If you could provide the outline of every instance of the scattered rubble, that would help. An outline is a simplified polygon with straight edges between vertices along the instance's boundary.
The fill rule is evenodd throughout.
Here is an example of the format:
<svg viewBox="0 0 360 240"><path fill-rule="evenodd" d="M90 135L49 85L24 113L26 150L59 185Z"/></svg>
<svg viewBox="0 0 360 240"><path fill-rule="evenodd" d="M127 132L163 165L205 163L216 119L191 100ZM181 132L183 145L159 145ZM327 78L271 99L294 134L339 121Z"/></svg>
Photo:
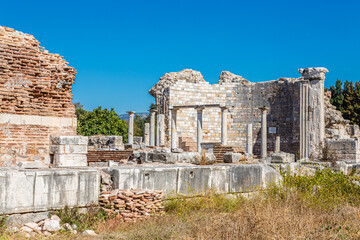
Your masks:
<svg viewBox="0 0 360 240"><path fill-rule="evenodd" d="M75 234L78 232L75 230L77 227L76 225L72 226L69 225L71 224L66 223L61 226L60 221L61 223L61 219L56 215L53 215L49 218L36 222L30 222L26 223L22 226L20 228L16 227L16 226L9 229L10 232L15 233L19 233L24 236L27 237L46 237L50 236L56 232L61 230L65 230L69 231L73 234ZM91 233L92 233L96 235L95 231L89 230L85 230Z"/></svg>

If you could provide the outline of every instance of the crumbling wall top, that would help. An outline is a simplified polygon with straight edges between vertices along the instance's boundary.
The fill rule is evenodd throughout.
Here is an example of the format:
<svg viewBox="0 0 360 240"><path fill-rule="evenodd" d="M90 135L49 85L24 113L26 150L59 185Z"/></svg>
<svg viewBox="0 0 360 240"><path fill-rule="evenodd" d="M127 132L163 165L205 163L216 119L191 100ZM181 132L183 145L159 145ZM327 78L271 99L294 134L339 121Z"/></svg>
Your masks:
<svg viewBox="0 0 360 240"><path fill-rule="evenodd" d="M219 78L219 84L228 83L233 83L248 84L251 82L241 76L237 75L234 74L228 71L222 71Z"/></svg>
<svg viewBox="0 0 360 240"><path fill-rule="evenodd" d="M174 72L166 73L160 78L159 82L152 87L149 91L150 94L155 97L159 93L163 93L164 89L174 84L178 81L184 81L192 83L197 83L206 82L200 72L190 69L185 69L183 70L178 72Z"/></svg>

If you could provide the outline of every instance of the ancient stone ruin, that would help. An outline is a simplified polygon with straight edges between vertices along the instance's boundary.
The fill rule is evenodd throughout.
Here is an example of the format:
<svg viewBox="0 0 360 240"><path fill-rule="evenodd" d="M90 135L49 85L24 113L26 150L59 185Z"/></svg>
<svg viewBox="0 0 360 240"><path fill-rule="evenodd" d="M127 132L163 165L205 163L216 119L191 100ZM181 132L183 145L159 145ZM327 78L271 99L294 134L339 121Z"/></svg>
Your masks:
<svg viewBox="0 0 360 240"><path fill-rule="evenodd" d="M158 115L164 115L165 125L163 137L165 146L173 148L180 147L186 150L190 148L195 151L199 151L203 148L219 149L218 145L235 147L237 151L264 158L273 152L282 151L296 155L297 159L310 158L315 159L321 157L322 149L326 146L343 160L354 163L360 161L358 143L358 126L350 125L348 121L343 119L341 115L329 101L329 96L324 94L324 85L326 68L312 68L298 69L302 76L298 78L282 78L270 81L253 83L240 76L225 71L220 74L219 82L212 85L205 81L200 72L188 69L177 72L166 74L148 91L156 100ZM346 154L341 152L348 150Z"/></svg>
<svg viewBox="0 0 360 240"><path fill-rule="evenodd" d="M270 81L253 83L240 76L225 71L221 73L218 84L209 84L198 71L186 69L179 72L167 73L148 92L155 98L157 108L149 110L150 122L145 124L144 136L134 136L134 122L135 112L129 110L128 133L128 142L124 144L122 136L76 136L77 121L71 93L76 71L60 55L48 53L32 35L25 34L10 28L0 26L0 214L9 215L12 221L20 224L30 219L36 223L26 225L28 233L34 232L31 226L44 233L48 231L39 223L53 220L48 218L49 210L71 206L85 207L95 202L103 206L110 207L108 211L119 215L123 222L146 218L153 213L162 214L162 195L203 193L210 190L222 193L249 192L281 179L276 170L279 166L302 167L303 163L311 162L320 165L319 160L324 160L324 151L333 156L332 166L346 172L360 166L359 127L348 123L331 104L329 93L324 93L324 82L327 69L320 67L299 69L300 78L282 78Z"/></svg>

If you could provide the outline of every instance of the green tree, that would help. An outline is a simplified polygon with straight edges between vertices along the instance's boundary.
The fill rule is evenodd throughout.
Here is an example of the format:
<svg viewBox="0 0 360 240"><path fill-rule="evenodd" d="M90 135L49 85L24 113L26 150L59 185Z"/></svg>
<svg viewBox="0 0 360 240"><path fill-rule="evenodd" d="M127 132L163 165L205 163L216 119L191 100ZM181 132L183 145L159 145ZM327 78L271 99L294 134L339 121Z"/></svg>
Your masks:
<svg viewBox="0 0 360 240"><path fill-rule="evenodd" d="M78 124L77 129L77 133L84 136L99 135L119 135L123 136L123 141L127 143L127 125L124 120L120 119L118 115L112 107L111 110L106 109L102 109L102 107L97 108L92 111L88 111L84 110L80 104L75 104Z"/></svg>
<svg viewBox="0 0 360 240"><path fill-rule="evenodd" d="M332 86L328 89L331 91L331 98L330 103L336 107L338 111L343 111L343 104L344 98L342 86L343 85L341 81L342 80L337 79L335 85L336 86Z"/></svg>
<svg viewBox="0 0 360 240"><path fill-rule="evenodd" d="M145 123L144 119L141 118L140 115L136 115L134 121L134 135L137 136L144 136L144 133Z"/></svg>
<svg viewBox="0 0 360 240"><path fill-rule="evenodd" d="M145 123L150 123L150 114L149 114L143 119L138 115L135 116L134 123L134 135L137 136L144 136ZM150 109L156 109L156 105L153 103L152 102L149 108ZM156 125L156 121L155 119L155 123Z"/></svg>
<svg viewBox="0 0 360 240"><path fill-rule="evenodd" d="M341 112L344 118L350 120L351 124L355 124L360 125L360 81L356 82L354 87L353 81L345 81L344 84L339 80L337 80L335 86L331 86L329 89L331 92L331 98L330 102Z"/></svg>

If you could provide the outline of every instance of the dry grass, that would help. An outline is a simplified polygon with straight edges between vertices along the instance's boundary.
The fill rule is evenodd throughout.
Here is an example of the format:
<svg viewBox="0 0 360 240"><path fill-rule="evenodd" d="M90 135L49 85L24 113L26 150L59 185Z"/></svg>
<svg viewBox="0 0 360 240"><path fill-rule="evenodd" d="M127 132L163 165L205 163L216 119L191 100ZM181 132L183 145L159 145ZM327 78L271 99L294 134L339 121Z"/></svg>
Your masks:
<svg viewBox="0 0 360 240"><path fill-rule="evenodd" d="M121 236L125 239L359 239L359 219L357 213L357 209L348 205L329 210L318 209L310 206L306 206L300 199L294 196L281 202L271 199L265 199L258 195L250 200L238 199L234 201L240 205L232 209L218 208L211 203L203 208L186 212L177 211L171 212L165 216L156 218L136 224L123 226L112 224L103 223L98 226L98 231L104 233L104 237L109 236L108 232L113 232L112 236L116 238ZM193 199L190 201L202 201L201 205L207 201L211 202L212 195L208 195L206 200Z"/></svg>

